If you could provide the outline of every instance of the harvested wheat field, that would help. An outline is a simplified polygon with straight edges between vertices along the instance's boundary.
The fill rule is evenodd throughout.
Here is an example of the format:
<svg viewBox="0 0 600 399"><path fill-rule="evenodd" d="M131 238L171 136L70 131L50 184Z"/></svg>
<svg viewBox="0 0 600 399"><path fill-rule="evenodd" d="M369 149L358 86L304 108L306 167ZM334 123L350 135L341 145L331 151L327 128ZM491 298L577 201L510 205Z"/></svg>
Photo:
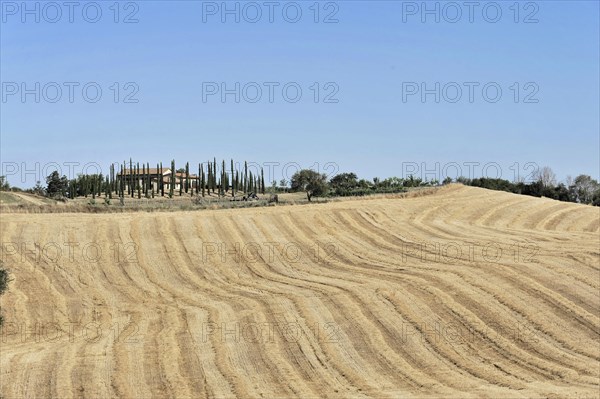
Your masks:
<svg viewBox="0 0 600 399"><path fill-rule="evenodd" d="M453 185L420 197L351 200L312 205L189 212L106 214L3 214L1 222L2 257L14 278L2 300L1 394L5 398L165 398L169 397L260 398L370 397L375 398L597 398L600 391L600 215L598 208Z"/></svg>

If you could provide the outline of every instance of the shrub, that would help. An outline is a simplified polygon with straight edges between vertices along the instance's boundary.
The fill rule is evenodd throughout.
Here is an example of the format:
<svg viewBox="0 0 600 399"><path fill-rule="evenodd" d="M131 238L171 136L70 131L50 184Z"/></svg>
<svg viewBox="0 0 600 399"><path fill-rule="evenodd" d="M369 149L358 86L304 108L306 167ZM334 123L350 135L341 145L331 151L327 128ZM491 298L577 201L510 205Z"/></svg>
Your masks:
<svg viewBox="0 0 600 399"><path fill-rule="evenodd" d="M10 278L8 270L4 269L3 263L0 260L0 295L2 295L6 290L10 281ZM3 317L0 313L0 326L2 325L3 321Z"/></svg>

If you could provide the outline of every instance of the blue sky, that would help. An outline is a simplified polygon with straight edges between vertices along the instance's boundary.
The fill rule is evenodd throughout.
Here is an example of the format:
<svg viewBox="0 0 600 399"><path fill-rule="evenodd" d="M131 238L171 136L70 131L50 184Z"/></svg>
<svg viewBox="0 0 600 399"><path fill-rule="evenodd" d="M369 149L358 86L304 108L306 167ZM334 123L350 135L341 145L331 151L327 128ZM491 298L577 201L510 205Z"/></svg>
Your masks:
<svg viewBox="0 0 600 399"><path fill-rule="evenodd" d="M433 14L422 14L422 2L380 1L298 2L274 2L273 23L269 21L269 8L263 3L227 2L227 8L239 7L239 24L233 14L222 15L222 2L180 1L119 2L116 16L114 2L81 2L73 9L73 22L69 22L69 10L61 6L61 16L46 2L26 2L39 16L23 13L22 3L2 1L0 68L2 85L0 154L3 172L15 186L30 187L56 163L69 175L68 163L80 164L70 170L80 172L84 165L99 164L105 172L109 164L131 158L143 162L171 161L198 163L213 157L275 164L271 178L289 177L297 166L318 168L324 172L353 171L363 178L414 175L431 178L460 173L512 179L517 175L527 178L534 165L551 165L559 179L584 173L599 178L600 153L599 96L599 1L495 2L480 2L469 22L469 9L461 2L426 2L430 10L439 7L439 23ZM207 88L234 88L239 81L239 104L233 95L207 94ZM39 81L39 103L31 93L22 98L23 85L34 92ZM92 81L89 97L85 98L81 88ZM67 81L74 87L73 102L69 102ZM263 14L255 24L249 21L256 16L256 4ZM92 102L96 86L103 91L97 102ZM292 102L297 86L303 91L297 102ZM297 8L303 12L298 22L292 24ZM55 85L62 87L62 96L56 100ZM433 92L421 98L422 85ZM436 81L439 85L439 102L435 102ZM273 102L269 102L269 83L273 88ZM262 88L262 97L257 98L256 85ZM98 8L103 14L93 23ZM470 102L468 84L474 89ZM458 101L456 86L463 91ZM496 87L503 93L495 99ZM287 98L281 90L287 84Z"/></svg>

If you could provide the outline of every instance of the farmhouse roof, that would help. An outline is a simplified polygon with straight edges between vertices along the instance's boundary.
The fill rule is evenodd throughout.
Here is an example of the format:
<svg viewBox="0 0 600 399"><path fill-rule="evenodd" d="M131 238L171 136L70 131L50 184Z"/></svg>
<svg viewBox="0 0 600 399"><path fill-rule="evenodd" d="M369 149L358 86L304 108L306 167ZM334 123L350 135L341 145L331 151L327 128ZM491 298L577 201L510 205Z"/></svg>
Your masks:
<svg viewBox="0 0 600 399"><path fill-rule="evenodd" d="M158 175L160 173L160 169L155 168L151 168L144 171L141 167L139 173L140 175L145 173L148 174ZM127 175L134 174L138 173L136 169L126 169L122 172L119 172L118 175ZM163 175L170 174L172 169L168 168L163 168Z"/></svg>

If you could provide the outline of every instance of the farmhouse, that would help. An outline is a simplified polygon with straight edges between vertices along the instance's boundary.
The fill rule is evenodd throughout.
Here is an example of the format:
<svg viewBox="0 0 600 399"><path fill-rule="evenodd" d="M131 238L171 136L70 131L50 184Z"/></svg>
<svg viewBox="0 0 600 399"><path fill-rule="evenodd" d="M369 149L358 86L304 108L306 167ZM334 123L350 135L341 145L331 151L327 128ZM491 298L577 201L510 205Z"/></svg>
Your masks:
<svg viewBox="0 0 600 399"><path fill-rule="evenodd" d="M139 186L143 186L144 182L149 182L151 187L157 193L160 189L160 181L164 186L164 191L170 191L173 175L171 168L163 168L161 174L161 169L155 168L144 169L143 168L138 171L137 169L126 169L123 171L118 173L117 177L125 189L128 189L131 185L135 190L139 184ZM187 177L185 172L175 172L173 190L176 191L180 190L182 184L184 190L186 186L191 189L195 189L198 184L198 176L194 174L190 174Z"/></svg>

